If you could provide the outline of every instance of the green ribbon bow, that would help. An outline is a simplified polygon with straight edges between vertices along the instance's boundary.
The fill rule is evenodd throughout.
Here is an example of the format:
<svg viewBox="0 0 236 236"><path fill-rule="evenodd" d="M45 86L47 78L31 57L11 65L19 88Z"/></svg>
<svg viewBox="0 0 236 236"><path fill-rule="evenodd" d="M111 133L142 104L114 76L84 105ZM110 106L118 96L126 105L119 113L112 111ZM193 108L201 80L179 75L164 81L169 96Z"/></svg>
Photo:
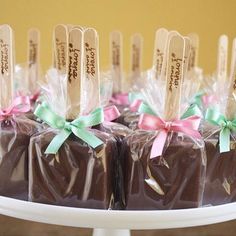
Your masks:
<svg viewBox="0 0 236 236"><path fill-rule="evenodd" d="M103 141L98 138L93 134L85 128L93 126L100 124L104 121L103 111L100 107L90 114L86 116L82 116L76 119L71 122L66 121L65 119L59 116L55 113L44 103L40 105L38 105L34 113L36 116L48 124L51 127L62 131L54 137L48 146L45 152L47 154L56 154L61 146L70 135L72 133L85 142L93 148L95 148L103 144Z"/></svg>
<svg viewBox="0 0 236 236"><path fill-rule="evenodd" d="M218 111L214 109L210 109L209 107L206 112L205 119L209 122L214 125L220 126L221 130L220 132L219 139L220 153L230 151L230 135L232 131L236 131L236 119L232 120L227 120L227 118Z"/></svg>

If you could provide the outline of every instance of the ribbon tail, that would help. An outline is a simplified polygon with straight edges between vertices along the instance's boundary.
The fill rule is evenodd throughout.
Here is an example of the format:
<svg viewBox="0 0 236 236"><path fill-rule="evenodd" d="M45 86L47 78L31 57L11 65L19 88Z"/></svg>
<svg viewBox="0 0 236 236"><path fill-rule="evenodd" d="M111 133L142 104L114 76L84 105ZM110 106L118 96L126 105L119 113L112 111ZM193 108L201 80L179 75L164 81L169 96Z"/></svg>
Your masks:
<svg viewBox="0 0 236 236"><path fill-rule="evenodd" d="M66 130L62 130L59 134L55 136L48 146L45 152L45 154L56 154L62 145L69 136L70 136L71 132L72 131Z"/></svg>
<svg viewBox="0 0 236 236"><path fill-rule="evenodd" d="M161 130L156 137L154 141L152 146L150 159L157 157L162 155L165 143L167 138L167 133L168 135L167 131L163 130Z"/></svg>
<svg viewBox="0 0 236 236"><path fill-rule="evenodd" d="M93 148L95 148L103 144L103 141L98 138L93 134L85 129L79 128L81 129L75 128L73 126L72 131L77 137L78 137L89 145Z"/></svg>
<svg viewBox="0 0 236 236"><path fill-rule="evenodd" d="M230 151L230 129L226 128L223 128L220 133L219 143L220 149L220 153L226 152Z"/></svg>

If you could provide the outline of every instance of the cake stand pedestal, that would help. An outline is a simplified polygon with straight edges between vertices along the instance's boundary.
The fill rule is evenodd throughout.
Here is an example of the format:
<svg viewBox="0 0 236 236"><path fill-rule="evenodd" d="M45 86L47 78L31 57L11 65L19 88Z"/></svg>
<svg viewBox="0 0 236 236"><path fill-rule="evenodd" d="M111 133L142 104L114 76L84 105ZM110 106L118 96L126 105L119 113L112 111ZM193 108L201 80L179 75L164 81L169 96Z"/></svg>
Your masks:
<svg viewBox="0 0 236 236"><path fill-rule="evenodd" d="M189 209L176 210L138 211L122 211L100 210L86 209L66 207L57 206L28 202L0 196L0 214L26 220L43 223L52 224L75 227L94 228L93 236L130 236L130 230L133 229L137 230L140 229L164 229L190 227L223 222L236 219L236 203L232 203L218 206Z"/></svg>

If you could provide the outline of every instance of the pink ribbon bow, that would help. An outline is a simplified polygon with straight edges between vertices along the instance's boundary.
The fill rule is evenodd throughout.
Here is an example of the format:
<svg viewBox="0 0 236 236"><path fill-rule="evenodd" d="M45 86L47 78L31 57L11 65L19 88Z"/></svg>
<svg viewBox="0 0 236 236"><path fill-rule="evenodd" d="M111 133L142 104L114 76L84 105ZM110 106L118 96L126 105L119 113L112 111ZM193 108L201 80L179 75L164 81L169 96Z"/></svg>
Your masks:
<svg viewBox="0 0 236 236"><path fill-rule="evenodd" d="M105 121L109 121L109 122L114 120L118 118L120 116L120 112L119 111L115 105L113 105L111 106L105 107L104 110L104 119Z"/></svg>
<svg viewBox="0 0 236 236"><path fill-rule="evenodd" d="M121 93L119 94L114 94L112 98L111 97L111 102L112 102L117 105L128 105L129 103L128 94L126 93Z"/></svg>
<svg viewBox="0 0 236 236"><path fill-rule="evenodd" d="M137 112L140 106L143 101L141 99L137 99L133 101L130 105L130 110L133 112Z"/></svg>
<svg viewBox="0 0 236 236"><path fill-rule="evenodd" d="M28 96L19 96L15 98L12 103L8 108L4 109L0 109L0 121L2 121L6 119L8 117L14 115L16 115L28 112L29 110L30 112L30 100Z"/></svg>
<svg viewBox="0 0 236 236"><path fill-rule="evenodd" d="M156 157L162 155L163 149L167 138L168 132L174 131L176 132L180 132L192 137L197 138L201 138L201 136L199 132L198 133L198 128L200 124L200 119L202 119L198 116L192 116L181 120L165 121L158 117L153 115L148 114L144 113L146 114L141 114L139 121L139 125L138 123L140 129L149 130L158 130L160 131L157 135L152 146L151 153L150 159L151 157L151 159Z"/></svg>

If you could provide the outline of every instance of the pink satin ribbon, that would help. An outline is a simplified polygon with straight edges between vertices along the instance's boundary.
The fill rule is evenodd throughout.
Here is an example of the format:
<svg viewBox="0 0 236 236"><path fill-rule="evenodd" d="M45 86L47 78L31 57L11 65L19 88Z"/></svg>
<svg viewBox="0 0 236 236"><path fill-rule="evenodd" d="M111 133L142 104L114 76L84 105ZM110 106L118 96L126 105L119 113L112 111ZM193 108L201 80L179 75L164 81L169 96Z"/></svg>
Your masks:
<svg viewBox="0 0 236 236"><path fill-rule="evenodd" d="M35 102L36 102L39 97L41 93L42 92L38 91L36 92L30 96L30 101Z"/></svg>
<svg viewBox="0 0 236 236"><path fill-rule="evenodd" d="M41 93L39 89L38 91L37 91L33 94L29 96L27 95L29 98L31 102L36 102L39 97ZM23 96L25 96L23 92L19 91L16 93L17 98L18 97Z"/></svg>
<svg viewBox="0 0 236 236"><path fill-rule="evenodd" d="M19 96L15 98L12 103L8 108L4 109L0 109L0 121L4 120L8 117L13 115L17 115L28 112L31 108L30 104L30 100L28 96Z"/></svg>
<svg viewBox="0 0 236 236"><path fill-rule="evenodd" d="M130 110L133 112L137 112L140 106L143 101L139 99L137 99L133 101L130 106Z"/></svg>
<svg viewBox="0 0 236 236"><path fill-rule="evenodd" d="M192 137L193 137L198 139L202 137L198 131L198 126L199 128L201 118L197 116L192 116L181 120L165 121L160 118L159 117L144 113L146 114L140 114L139 124L138 124L140 129L149 130L159 130L159 132L156 137L152 146L151 153L150 159L151 157L151 159L162 155L164 146L167 138L168 132L174 131L175 132L180 132Z"/></svg>
<svg viewBox="0 0 236 236"><path fill-rule="evenodd" d="M102 110L104 110L104 120L107 121L113 121L119 117L120 116L120 112L119 111L115 105L110 106L106 107Z"/></svg>
<svg viewBox="0 0 236 236"><path fill-rule="evenodd" d="M121 93L119 94L114 94L112 98L111 97L111 102L112 102L117 105L128 105L129 103L128 94L126 93Z"/></svg>
<svg viewBox="0 0 236 236"><path fill-rule="evenodd" d="M217 101L216 96L214 95L203 95L202 97L202 101L204 105L205 108L209 107L210 105L214 105Z"/></svg>

